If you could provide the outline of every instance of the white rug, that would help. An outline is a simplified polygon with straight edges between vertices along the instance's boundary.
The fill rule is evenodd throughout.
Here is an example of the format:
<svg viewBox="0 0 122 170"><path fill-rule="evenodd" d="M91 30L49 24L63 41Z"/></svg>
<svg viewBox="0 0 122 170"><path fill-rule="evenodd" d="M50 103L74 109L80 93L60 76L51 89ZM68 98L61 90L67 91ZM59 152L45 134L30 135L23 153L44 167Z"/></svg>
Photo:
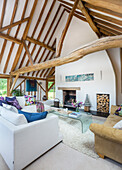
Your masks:
<svg viewBox="0 0 122 170"><path fill-rule="evenodd" d="M59 118L59 126L64 138L63 140L64 144L65 144L79 151L80 152L81 152L90 156L97 159L98 158L100 157L96 154L94 147L94 135L90 130L86 131L88 132L82 133L81 129L81 125L79 121L77 121L69 119L63 118ZM101 118L93 118L93 122L101 124L104 123L105 119Z"/></svg>

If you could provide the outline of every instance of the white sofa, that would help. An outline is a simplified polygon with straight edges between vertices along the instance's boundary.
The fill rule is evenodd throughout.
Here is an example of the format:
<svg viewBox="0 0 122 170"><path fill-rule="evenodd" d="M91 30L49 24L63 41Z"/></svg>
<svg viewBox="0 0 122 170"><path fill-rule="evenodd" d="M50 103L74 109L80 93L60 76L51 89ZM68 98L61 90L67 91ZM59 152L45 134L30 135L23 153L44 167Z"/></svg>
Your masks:
<svg viewBox="0 0 122 170"><path fill-rule="evenodd" d="M0 152L5 161L10 169L11 170L21 170L37 158L43 154L61 141L62 141L62 136L59 131L58 121L58 117L56 116L49 116L45 119L39 120L31 123L27 123L22 125L16 126L9 121L0 116ZM29 106L27 106L28 110L29 112ZM26 107L24 107L25 111ZM35 107L34 105L33 108Z"/></svg>

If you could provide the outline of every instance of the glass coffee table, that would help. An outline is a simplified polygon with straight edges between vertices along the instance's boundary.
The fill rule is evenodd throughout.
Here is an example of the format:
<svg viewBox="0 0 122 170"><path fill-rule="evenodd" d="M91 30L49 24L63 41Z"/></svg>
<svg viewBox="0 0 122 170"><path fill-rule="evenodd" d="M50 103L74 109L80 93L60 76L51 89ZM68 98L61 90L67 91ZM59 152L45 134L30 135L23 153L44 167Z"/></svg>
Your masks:
<svg viewBox="0 0 122 170"><path fill-rule="evenodd" d="M89 128L89 127L92 122L92 115L90 113L86 113L81 111L81 115L80 115L77 117L70 117L69 114L64 113L60 113L60 112L55 110L52 110L48 112L56 115L60 117L63 117L76 120L80 121L81 125L82 133L86 132Z"/></svg>

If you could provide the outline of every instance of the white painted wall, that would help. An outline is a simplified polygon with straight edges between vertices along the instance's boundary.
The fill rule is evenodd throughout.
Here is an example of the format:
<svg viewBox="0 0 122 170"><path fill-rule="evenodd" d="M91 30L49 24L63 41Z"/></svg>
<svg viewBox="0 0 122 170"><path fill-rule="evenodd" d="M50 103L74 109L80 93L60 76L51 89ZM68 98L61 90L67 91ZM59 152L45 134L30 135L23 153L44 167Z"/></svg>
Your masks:
<svg viewBox="0 0 122 170"><path fill-rule="evenodd" d="M100 52L97 52L86 56L82 59L73 63L67 64L62 66L56 67L56 97L58 97L62 102L63 98L63 94L62 90L58 90L58 87L79 87L82 89L79 91L77 91L77 100L79 101L84 101L87 93L89 97L91 104L92 105L91 110L96 110L96 93L105 93L110 94L110 105L112 104L116 104L116 93L115 88L116 90L115 83L115 77L111 63L105 50ZM97 37L93 31L91 29L88 24L74 17L71 24L66 37L64 43L61 56L65 56L75 50L97 39ZM84 81L76 82L65 82L65 76L72 75L86 74L87 73L94 73L95 78L94 81L88 81L82 82ZM58 42L60 37L63 27L64 28L65 21L61 21L64 23L61 23L60 30L58 34L57 38ZM102 78L101 80L100 72L102 69ZM67 17L66 15L65 18Z"/></svg>
<svg viewBox="0 0 122 170"><path fill-rule="evenodd" d="M116 76L117 84L117 105L118 105L122 104L122 96L121 87L122 89L121 85L122 87L121 80L121 63L120 52L120 48L111 48L113 49L108 49L108 52L111 59L113 63L113 65L115 69L116 74L117 78Z"/></svg>

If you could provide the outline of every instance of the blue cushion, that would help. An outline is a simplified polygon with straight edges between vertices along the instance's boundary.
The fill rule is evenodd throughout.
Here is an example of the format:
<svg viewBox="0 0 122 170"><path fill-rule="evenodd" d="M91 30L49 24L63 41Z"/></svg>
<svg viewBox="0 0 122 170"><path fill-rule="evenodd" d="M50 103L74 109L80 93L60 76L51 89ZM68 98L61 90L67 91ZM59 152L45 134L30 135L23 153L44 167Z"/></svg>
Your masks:
<svg viewBox="0 0 122 170"><path fill-rule="evenodd" d="M31 122L35 121L46 118L48 112L47 111L38 113L32 113L26 112L19 110L18 111L19 114L23 114L26 118L29 124L29 122Z"/></svg>

